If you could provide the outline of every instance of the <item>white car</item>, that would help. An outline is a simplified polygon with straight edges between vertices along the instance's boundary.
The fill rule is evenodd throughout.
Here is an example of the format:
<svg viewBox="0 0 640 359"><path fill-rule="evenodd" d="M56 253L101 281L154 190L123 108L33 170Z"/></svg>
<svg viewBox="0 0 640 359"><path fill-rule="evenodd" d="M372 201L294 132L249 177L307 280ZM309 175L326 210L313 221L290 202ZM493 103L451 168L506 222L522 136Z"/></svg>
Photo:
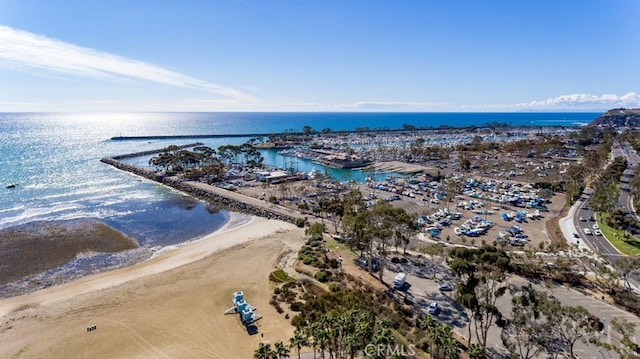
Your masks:
<svg viewBox="0 0 640 359"><path fill-rule="evenodd" d="M591 235L592 233L590 229L588 228L583 228L583 232L587 235Z"/></svg>
<svg viewBox="0 0 640 359"><path fill-rule="evenodd" d="M595 231L594 229L594 234L597 236L602 236L602 232L598 229L596 229Z"/></svg>
<svg viewBox="0 0 640 359"><path fill-rule="evenodd" d="M439 308L438 303L434 301L435 302L431 302L428 308L428 313L431 314L437 314L439 310Z"/></svg>
<svg viewBox="0 0 640 359"><path fill-rule="evenodd" d="M594 230L598 230L599 229L599 225L596 223L595 224L594 223L592 227Z"/></svg>

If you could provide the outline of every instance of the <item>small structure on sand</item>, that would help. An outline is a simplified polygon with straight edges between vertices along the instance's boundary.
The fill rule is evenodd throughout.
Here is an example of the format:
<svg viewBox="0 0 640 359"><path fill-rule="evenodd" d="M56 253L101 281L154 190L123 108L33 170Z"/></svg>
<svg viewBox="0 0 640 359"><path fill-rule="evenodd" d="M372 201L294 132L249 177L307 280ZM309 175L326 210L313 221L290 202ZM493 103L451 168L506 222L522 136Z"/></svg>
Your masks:
<svg viewBox="0 0 640 359"><path fill-rule="evenodd" d="M241 321L244 325L248 325L253 323L261 319L262 315L255 313L256 308L248 304L244 299L244 295L242 291L237 291L233 293L232 302L233 306L225 310L224 315L229 314L238 313Z"/></svg>

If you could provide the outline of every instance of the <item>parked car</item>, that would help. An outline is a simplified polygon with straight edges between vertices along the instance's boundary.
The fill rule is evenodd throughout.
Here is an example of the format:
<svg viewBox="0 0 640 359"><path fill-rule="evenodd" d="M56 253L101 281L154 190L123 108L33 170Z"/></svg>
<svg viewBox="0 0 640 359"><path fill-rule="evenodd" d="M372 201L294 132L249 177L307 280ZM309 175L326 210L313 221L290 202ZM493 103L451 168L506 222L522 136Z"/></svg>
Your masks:
<svg viewBox="0 0 640 359"><path fill-rule="evenodd" d="M436 314L439 312L439 308L438 303L434 301L435 302L431 302L428 308L428 313L431 314Z"/></svg>
<svg viewBox="0 0 640 359"><path fill-rule="evenodd" d="M396 289L400 289L404 287L406 281L406 277L407 277L406 273L398 273L394 279L393 282L393 288Z"/></svg>
<svg viewBox="0 0 640 359"><path fill-rule="evenodd" d="M454 289L452 285L448 283L444 283L444 284L439 285L438 289L441 291L453 291Z"/></svg>
<svg viewBox="0 0 640 359"><path fill-rule="evenodd" d="M362 268L366 270L368 270L368 262L367 258L360 258L356 260L356 263ZM373 258L371 264L371 268L373 272L378 272L380 264L378 258Z"/></svg>

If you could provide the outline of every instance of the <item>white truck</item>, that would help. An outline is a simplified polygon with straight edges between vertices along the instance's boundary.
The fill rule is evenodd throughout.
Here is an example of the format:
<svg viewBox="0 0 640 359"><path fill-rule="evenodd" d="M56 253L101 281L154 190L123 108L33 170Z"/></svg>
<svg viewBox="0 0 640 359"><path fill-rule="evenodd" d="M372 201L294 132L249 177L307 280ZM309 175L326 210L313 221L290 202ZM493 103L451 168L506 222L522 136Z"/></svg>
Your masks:
<svg viewBox="0 0 640 359"><path fill-rule="evenodd" d="M404 285L406 281L406 273L398 273L395 277L393 281L393 288L396 289L401 289Z"/></svg>

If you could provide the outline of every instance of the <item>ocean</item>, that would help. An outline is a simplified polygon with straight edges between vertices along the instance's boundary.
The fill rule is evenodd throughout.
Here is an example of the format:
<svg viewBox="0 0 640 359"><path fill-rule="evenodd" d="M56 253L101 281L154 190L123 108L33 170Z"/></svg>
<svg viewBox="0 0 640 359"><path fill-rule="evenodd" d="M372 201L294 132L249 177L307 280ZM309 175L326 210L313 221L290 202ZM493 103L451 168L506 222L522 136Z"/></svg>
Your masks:
<svg viewBox="0 0 640 359"><path fill-rule="evenodd" d="M304 126L310 126L315 130L354 130L358 128L383 129L395 129L407 124L419 127L444 125L458 127L497 122L517 126L575 126L590 122L598 117L600 113L0 113L0 229L37 221L51 221L84 218L98 219L134 238L143 247L168 246L200 237L221 227L229 218L229 213L212 207L157 184L117 170L98 161L103 157L163 148L169 145L195 142L188 139L111 141L113 136L129 136L227 134L244 134L301 131ZM225 144L243 144L250 136L197 139L213 149ZM285 168L286 158L274 152L264 152L265 164ZM322 166L300 159L296 165L301 172ZM331 172L337 178L353 179L349 171ZM146 165L146 159L137 159L139 165ZM18 184L14 189L4 188L10 184Z"/></svg>

